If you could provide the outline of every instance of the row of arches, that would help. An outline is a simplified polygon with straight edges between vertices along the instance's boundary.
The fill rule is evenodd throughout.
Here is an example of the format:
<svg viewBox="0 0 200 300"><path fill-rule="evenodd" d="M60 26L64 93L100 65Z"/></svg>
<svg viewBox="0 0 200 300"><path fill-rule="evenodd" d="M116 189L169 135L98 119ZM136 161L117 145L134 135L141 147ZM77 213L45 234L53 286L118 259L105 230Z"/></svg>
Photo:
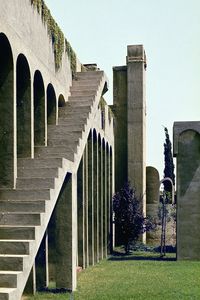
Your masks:
<svg viewBox="0 0 200 300"><path fill-rule="evenodd" d="M14 171L15 159L19 158L34 157L34 146L47 145L47 124L56 124L58 113L58 107L64 105L65 101L64 96L60 95L57 100L54 86L50 83L45 88L43 77L40 71L36 69L32 79L28 60L22 53L18 55L15 66L14 62L13 55L10 43L7 37L4 33L0 33L0 110L1 114L0 123L0 187L9 186L13 186L14 176Z"/></svg>

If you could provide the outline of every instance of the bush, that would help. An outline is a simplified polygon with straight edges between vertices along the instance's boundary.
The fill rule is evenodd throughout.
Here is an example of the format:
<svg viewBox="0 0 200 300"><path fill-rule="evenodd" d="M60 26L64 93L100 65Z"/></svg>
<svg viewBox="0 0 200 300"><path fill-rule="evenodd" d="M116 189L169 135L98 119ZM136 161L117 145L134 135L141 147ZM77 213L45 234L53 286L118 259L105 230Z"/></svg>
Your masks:
<svg viewBox="0 0 200 300"><path fill-rule="evenodd" d="M136 195L135 189L131 188L129 183L125 183L121 190L114 195L113 199L114 221L116 226L116 230L118 230L118 236L120 236L122 245L123 245L126 253L129 253L130 247L131 244L136 242L141 234L152 229L153 225L148 218L145 218L142 211L142 199L139 199Z"/></svg>

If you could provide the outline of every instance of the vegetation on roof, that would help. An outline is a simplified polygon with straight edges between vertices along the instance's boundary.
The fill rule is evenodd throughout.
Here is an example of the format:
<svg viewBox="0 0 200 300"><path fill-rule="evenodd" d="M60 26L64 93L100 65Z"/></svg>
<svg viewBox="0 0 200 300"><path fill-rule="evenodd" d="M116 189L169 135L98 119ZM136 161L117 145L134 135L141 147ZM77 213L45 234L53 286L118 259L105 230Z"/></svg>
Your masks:
<svg viewBox="0 0 200 300"><path fill-rule="evenodd" d="M69 42L66 40L62 31L52 16L50 11L43 0L31 0L31 4L36 8L38 12L41 16L42 20L47 27L48 33L52 41L53 48L54 52L55 65L56 69L59 69L62 63L62 57L65 49L66 52L69 58L71 66L72 74L76 71L76 55Z"/></svg>

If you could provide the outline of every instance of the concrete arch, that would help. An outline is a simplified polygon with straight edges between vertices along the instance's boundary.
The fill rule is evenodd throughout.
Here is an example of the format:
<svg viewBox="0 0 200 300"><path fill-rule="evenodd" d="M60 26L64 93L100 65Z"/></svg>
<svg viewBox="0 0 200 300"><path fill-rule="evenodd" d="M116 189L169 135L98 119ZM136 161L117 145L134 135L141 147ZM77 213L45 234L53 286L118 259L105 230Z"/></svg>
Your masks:
<svg viewBox="0 0 200 300"><path fill-rule="evenodd" d="M34 90L34 143L36 146L39 145L44 145L45 143L45 92L43 79L40 71L36 70L34 76L33 88Z"/></svg>
<svg viewBox="0 0 200 300"><path fill-rule="evenodd" d="M56 124L56 105L57 101L56 100L56 96L54 88L52 84L50 84L52 83L48 84L47 89L46 96L47 94L47 124Z"/></svg>
<svg viewBox="0 0 200 300"><path fill-rule="evenodd" d="M16 108L17 114L17 157L31 157L31 77L30 70L28 62L26 58L23 54L19 54L17 59L16 68L16 91L17 99L16 104L17 110Z"/></svg>
<svg viewBox="0 0 200 300"><path fill-rule="evenodd" d="M13 106L14 88L14 74L13 55L10 43L6 35L0 32L0 109L1 113L0 124L0 187L9 186L13 186L13 174L14 158L13 139L14 135L13 128L13 116L14 110Z"/></svg>
<svg viewBox="0 0 200 300"><path fill-rule="evenodd" d="M179 151L178 160L178 173L181 174L181 180L180 184L181 188L179 191L180 195L183 196L187 190L190 184L190 183L194 176L198 167L200 166L200 135L198 131L191 129L187 129L189 130L185 130L179 135L178 144L178 153Z"/></svg>
<svg viewBox="0 0 200 300"><path fill-rule="evenodd" d="M61 94L60 93L58 100L58 107L62 107L65 106L65 102L66 104L64 96Z"/></svg>

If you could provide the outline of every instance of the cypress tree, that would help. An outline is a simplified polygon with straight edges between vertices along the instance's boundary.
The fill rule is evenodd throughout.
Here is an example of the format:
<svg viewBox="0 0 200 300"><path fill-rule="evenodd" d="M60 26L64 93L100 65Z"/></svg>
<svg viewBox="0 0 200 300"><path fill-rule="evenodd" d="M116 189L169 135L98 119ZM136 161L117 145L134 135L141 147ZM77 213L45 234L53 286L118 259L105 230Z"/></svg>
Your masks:
<svg viewBox="0 0 200 300"><path fill-rule="evenodd" d="M174 186L175 184L174 166L172 152L172 147L171 142L169 136L168 130L166 127L164 128L165 134L164 152L164 160L165 164L164 173L164 178L167 177L171 178ZM169 181L165 181L164 183L163 181L164 186L164 190L167 192L171 192L172 191L170 182Z"/></svg>

